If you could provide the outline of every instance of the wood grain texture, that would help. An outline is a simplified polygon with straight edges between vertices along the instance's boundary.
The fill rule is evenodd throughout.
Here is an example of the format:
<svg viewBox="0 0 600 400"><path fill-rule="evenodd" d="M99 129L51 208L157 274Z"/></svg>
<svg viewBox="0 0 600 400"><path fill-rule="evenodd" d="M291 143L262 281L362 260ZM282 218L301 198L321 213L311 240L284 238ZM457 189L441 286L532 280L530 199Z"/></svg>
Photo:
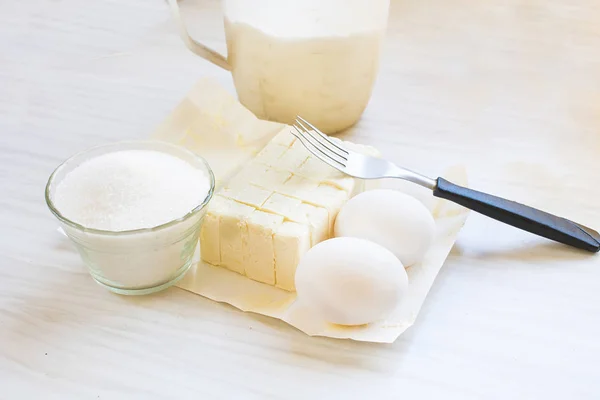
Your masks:
<svg viewBox="0 0 600 400"><path fill-rule="evenodd" d="M562 247L472 214L453 252L433 288L416 325L391 346L381 346L308 337L282 323L244 313L174 288L154 296L131 298L110 294L92 282L72 247L56 233L56 223L44 204L43 191L47 177L64 158L87 147L116 140L146 137L199 77L211 74L233 91L229 75L188 52L175 34L165 2L141 0L118 1L32 0L5 2L0 17L0 267L0 398L114 399L183 398L375 398L516 399L599 399L600 319L600 258ZM389 32L380 74L371 103L359 124L344 136L377 146L398 163L434 175L450 164L467 164L473 187L503 195L599 228L600 106L600 5L592 0L487 0L483 1L401 0L392 2ZM220 50L225 50L219 1L187 0L183 2L194 36Z"/></svg>

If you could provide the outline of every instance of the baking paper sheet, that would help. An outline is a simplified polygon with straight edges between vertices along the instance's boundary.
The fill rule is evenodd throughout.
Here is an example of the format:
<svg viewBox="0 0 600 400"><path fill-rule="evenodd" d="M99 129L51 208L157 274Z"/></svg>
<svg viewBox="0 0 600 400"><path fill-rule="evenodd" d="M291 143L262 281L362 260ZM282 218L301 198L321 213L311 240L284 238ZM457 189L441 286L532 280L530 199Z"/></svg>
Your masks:
<svg viewBox="0 0 600 400"><path fill-rule="evenodd" d="M223 268L215 267L199 261L176 286L216 301L227 303L241 310L280 319L309 335L373 342L391 343L415 322L421 307L436 277L455 242L458 233L464 224L468 213L466 209L443 200L436 199L427 191L413 190L409 184L406 191L417 197L430 208L435 218L437 230L434 242L423 261L407 269L409 280L408 292L398 307L385 321L361 326L349 327L334 325L322 320L298 299L295 294L268 285L253 281ZM285 125L259 120L213 80L203 80L194 86L186 97L156 131L153 137L185 146L205 157L211 165L218 182L222 183L281 129L287 129ZM466 185L466 173L463 167L454 167L446 172L445 177L456 183Z"/></svg>
<svg viewBox="0 0 600 400"><path fill-rule="evenodd" d="M252 157L277 133L287 126L283 124L261 120L244 107L216 81L208 78L199 81L173 111L157 128L151 138L181 145L195 152L205 158L210 165L217 181L217 186L225 180L232 174L246 161Z"/></svg>

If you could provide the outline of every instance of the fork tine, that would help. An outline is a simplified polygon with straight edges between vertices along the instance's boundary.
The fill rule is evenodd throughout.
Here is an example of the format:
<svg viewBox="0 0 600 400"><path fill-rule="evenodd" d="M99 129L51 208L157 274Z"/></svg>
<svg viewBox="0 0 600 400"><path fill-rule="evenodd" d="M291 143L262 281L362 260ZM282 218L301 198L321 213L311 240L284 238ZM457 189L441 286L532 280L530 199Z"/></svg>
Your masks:
<svg viewBox="0 0 600 400"><path fill-rule="evenodd" d="M336 161L340 164L345 166L347 162L347 158L339 155L339 154L333 151L319 140L317 135L313 132L309 130L303 125L297 121L294 125L311 143L311 144L321 152L325 154Z"/></svg>
<svg viewBox="0 0 600 400"><path fill-rule="evenodd" d="M346 166L339 161L333 158L328 154L323 151L320 147L316 145L310 140L308 135L301 130L295 125L292 125L293 127L298 133L296 133L292 130L289 132L296 137L304 146L309 152L322 161L336 169L341 170Z"/></svg>
<svg viewBox="0 0 600 400"><path fill-rule="evenodd" d="M303 122L296 118L295 123L301 126L304 132L307 133L315 139L319 144L346 161L347 161L348 152L342 153L335 148L339 149L339 147L333 143L327 138L323 138L322 133L320 134L313 130L309 127L305 126Z"/></svg>
<svg viewBox="0 0 600 400"><path fill-rule="evenodd" d="M297 116L297 120L298 119L306 124L313 130L317 133L325 140L330 144L341 151L344 155L344 152L347 156L349 153L347 150L342 147L341 147L334 142L326 135L310 123L303 118L299 116Z"/></svg>

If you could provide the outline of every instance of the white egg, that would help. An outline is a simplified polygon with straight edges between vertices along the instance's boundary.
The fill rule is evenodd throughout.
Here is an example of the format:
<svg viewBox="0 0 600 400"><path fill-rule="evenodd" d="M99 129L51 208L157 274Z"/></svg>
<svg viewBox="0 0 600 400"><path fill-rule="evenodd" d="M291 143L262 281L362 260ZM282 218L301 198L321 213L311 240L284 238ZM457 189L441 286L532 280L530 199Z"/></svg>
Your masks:
<svg viewBox="0 0 600 400"><path fill-rule="evenodd" d="M406 267L421 261L433 241L435 233L435 222L429 210L420 202L416 199L399 191L383 189L378 189L364 192L349 200L340 211L336 219L334 231L336 237L356 237L370 240L383 246L394 253Z"/></svg>
<svg viewBox="0 0 600 400"><path fill-rule="evenodd" d="M297 268L295 280L298 299L309 305L328 322L344 325L360 325L386 318L397 306L408 287L408 277L402 264L394 254L378 244L366 240L348 237L329 239L314 246L303 256Z"/></svg>

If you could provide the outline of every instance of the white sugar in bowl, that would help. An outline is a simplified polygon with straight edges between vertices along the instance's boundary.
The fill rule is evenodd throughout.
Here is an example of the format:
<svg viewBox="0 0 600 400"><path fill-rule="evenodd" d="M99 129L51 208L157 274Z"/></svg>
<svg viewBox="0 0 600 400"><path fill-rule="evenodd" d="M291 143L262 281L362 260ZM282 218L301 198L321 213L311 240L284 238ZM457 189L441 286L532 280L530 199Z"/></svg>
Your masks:
<svg viewBox="0 0 600 400"><path fill-rule="evenodd" d="M133 141L105 145L77 154L60 165L50 177L46 189L46 204L60 222L62 229L74 244L94 280L109 290L121 294L146 294L167 288L183 277L190 267L198 241L200 226L208 203L214 191L214 176L209 166L203 158L179 146L157 141Z"/></svg>

